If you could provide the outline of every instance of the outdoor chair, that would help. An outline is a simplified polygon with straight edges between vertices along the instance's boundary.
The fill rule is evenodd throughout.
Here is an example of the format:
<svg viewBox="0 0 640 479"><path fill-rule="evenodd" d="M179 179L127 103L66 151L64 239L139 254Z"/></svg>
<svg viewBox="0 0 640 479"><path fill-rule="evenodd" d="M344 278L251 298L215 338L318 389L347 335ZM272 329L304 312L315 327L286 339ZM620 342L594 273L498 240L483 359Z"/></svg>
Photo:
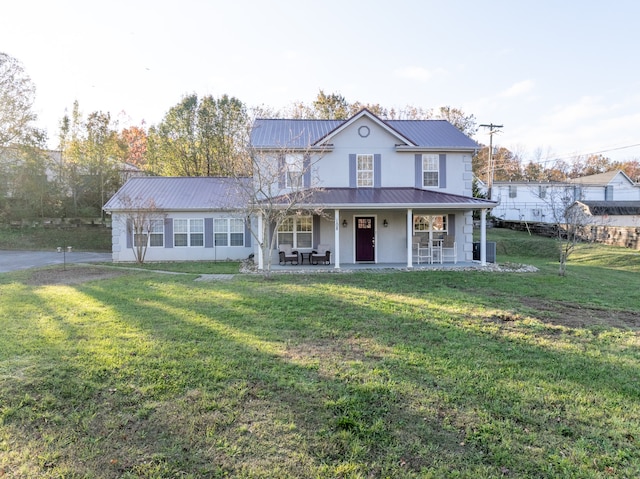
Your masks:
<svg viewBox="0 0 640 479"><path fill-rule="evenodd" d="M291 265L295 265L299 264L299 255L298 251L292 249L292 245L288 244L281 244L279 252L279 261L281 265L285 265L289 261Z"/></svg>
<svg viewBox="0 0 640 479"><path fill-rule="evenodd" d="M331 253L329 249L329 245L323 244L319 244L316 250L311 251L310 260L311 264L315 265L320 264L330 264L330 257Z"/></svg>
<svg viewBox="0 0 640 479"><path fill-rule="evenodd" d="M425 262L431 263L432 261L431 249L428 244L424 244L420 236L413 236L412 241L412 249L413 259L419 264Z"/></svg>
<svg viewBox="0 0 640 479"><path fill-rule="evenodd" d="M449 259L455 263L453 264L457 263L457 245L455 240L455 236L445 235L442 241L442 250L441 252L443 261Z"/></svg>

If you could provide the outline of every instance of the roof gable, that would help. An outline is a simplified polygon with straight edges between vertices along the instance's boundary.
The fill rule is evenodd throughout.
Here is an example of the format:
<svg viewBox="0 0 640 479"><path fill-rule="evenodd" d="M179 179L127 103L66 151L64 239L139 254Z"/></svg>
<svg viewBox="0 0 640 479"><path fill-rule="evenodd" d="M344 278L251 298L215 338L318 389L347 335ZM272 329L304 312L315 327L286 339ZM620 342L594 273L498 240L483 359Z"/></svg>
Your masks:
<svg viewBox="0 0 640 479"><path fill-rule="evenodd" d="M330 147L331 141L336 135L352 126L362 118L367 118L397 139L397 148L412 150L416 149L449 150L474 150L479 147L477 143L446 120L382 120L368 110L364 109L348 120L307 120L285 119L257 119L252 128L250 140L252 147L260 150L279 149L302 149Z"/></svg>
<svg viewBox="0 0 640 479"><path fill-rule="evenodd" d="M341 132L349 128L362 118L365 117L373 122L396 138L402 144L409 146L417 146L413 141L403 135L394 128L390 126L368 110L364 109L359 112L335 128L324 137L317 140L314 145L325 144L329 142L334 137Z"/></svg>
<svg viewBox="0 0 640 479"><path fill-rule="evenodd" d="M609 185L618 175L625 180L631 185L635 183L621 170L612 170L607 172L598 174L590 175L572 179L569 180L569 183L586 185L603 186Z"/></svg>

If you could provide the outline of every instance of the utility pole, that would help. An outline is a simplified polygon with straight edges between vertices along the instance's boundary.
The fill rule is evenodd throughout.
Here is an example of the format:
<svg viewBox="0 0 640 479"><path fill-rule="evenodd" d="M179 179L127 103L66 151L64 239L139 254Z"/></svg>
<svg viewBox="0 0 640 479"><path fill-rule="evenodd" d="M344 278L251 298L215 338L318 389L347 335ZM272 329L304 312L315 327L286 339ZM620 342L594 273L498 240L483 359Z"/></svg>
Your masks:
<svg viewBox="0 0 640 479"><path fill-rule="evenodd" d="M491 200L492 191L493 175L494 168L493 167L493 134L500 131L498 129L503 127L503 125L496 125L491 123L489 124L482 124L478 126L482 127L489 128L490 143L489 148L487 167L487 195L489 200Z"/></svg>

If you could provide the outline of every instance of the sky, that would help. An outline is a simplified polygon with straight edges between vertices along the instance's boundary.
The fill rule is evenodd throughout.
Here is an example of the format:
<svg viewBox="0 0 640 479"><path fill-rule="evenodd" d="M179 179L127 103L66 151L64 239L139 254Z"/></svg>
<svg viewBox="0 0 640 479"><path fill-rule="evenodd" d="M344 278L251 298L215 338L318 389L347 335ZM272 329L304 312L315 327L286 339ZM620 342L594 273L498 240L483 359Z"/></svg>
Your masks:
<svg viewBox="0 0 640 479"><path fill-rule="evenodd" d="M77 100L84 116L94 111L109 112L120 126L156 125L187 94L236 97L248 106L266 106L279 110L298 102L312 103L319 91L342 94L349 102L369 103L399 109L409 105L425 109L452 106L474 115L478 124L503 125L492 141L531 160L571 159L577 155L602 154L616 161L640 159L640 2L636 0L533 0L315 0L114 0L99 2L88 0L24 0L3 2L0 12L0 50L19 60L37 88L35 107L40 127L48 130L50 148L56 148L59 122ZM489 144L488 128L479 128L474 138L482 144Z"/></svg>

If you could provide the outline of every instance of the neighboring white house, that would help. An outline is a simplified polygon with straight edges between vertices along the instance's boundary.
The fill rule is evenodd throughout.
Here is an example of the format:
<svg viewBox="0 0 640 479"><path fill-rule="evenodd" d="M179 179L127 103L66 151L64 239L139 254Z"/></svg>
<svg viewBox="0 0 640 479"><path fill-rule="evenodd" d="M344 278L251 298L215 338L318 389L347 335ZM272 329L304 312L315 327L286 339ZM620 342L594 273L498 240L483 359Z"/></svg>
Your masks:
<svg viewBox="0 0 640 479"><path fill-rule="evenodd" d="M555 223L557 214L575 201L640 201L640 187L636 184L622 171L615 170L609 172L572 179L565 182L494 182L492 192L491 199L499 203L491 212L494 217L507 221L535 223Z"/></svg>
<svg viewBox="0 0 640 479"><path fill-rule="evenodd" d="M268 187L261 185L258 200L267 194L284 205L291 190L308 187L309 193L298 206L298 214L293 215L274 232L278 244L290 244L301 253L308 253L322 244L330 247L332 264L337 268L342 264L368 263L413 265L412 247L415 236L432 239L444 234L455 238L458 261L471 261L473 257L473 210L481 210L482 238L485 238L485 214L498 203L472 197L472 157L479 145L445 120L382 120L366 109L347 120L315 120L259 119L253 124L251 143L259 169L275 167L283 173ZM234 196L228 179L190 178L133 178L103 208L113 216L113 261L134 261L132 246L135 240L127 226L127 198L134 198L141 204L152 201L163 217L156 225L158 237L148 247L147 260L174 259L202 260L217 258L241 259L253 252L260 268L264 262L262 252L251 239L247 227L240 228L239 209L234 211L234 201L244 201L238 196ZM229 220L229 230L217 232L224 219ZM231 244L232 227L236 231L238 244ZM157 184L165 180L161 198ZM217 238L228 243L223 251ZM261 224L263 218L250 218L256 224ZM246 233L240 245L239 229ZM482 262L485 257L485 246L482 240ZM188 201L180 201L182 195L189 195ZM277 250L272 256L277 262Z"/></svg>

